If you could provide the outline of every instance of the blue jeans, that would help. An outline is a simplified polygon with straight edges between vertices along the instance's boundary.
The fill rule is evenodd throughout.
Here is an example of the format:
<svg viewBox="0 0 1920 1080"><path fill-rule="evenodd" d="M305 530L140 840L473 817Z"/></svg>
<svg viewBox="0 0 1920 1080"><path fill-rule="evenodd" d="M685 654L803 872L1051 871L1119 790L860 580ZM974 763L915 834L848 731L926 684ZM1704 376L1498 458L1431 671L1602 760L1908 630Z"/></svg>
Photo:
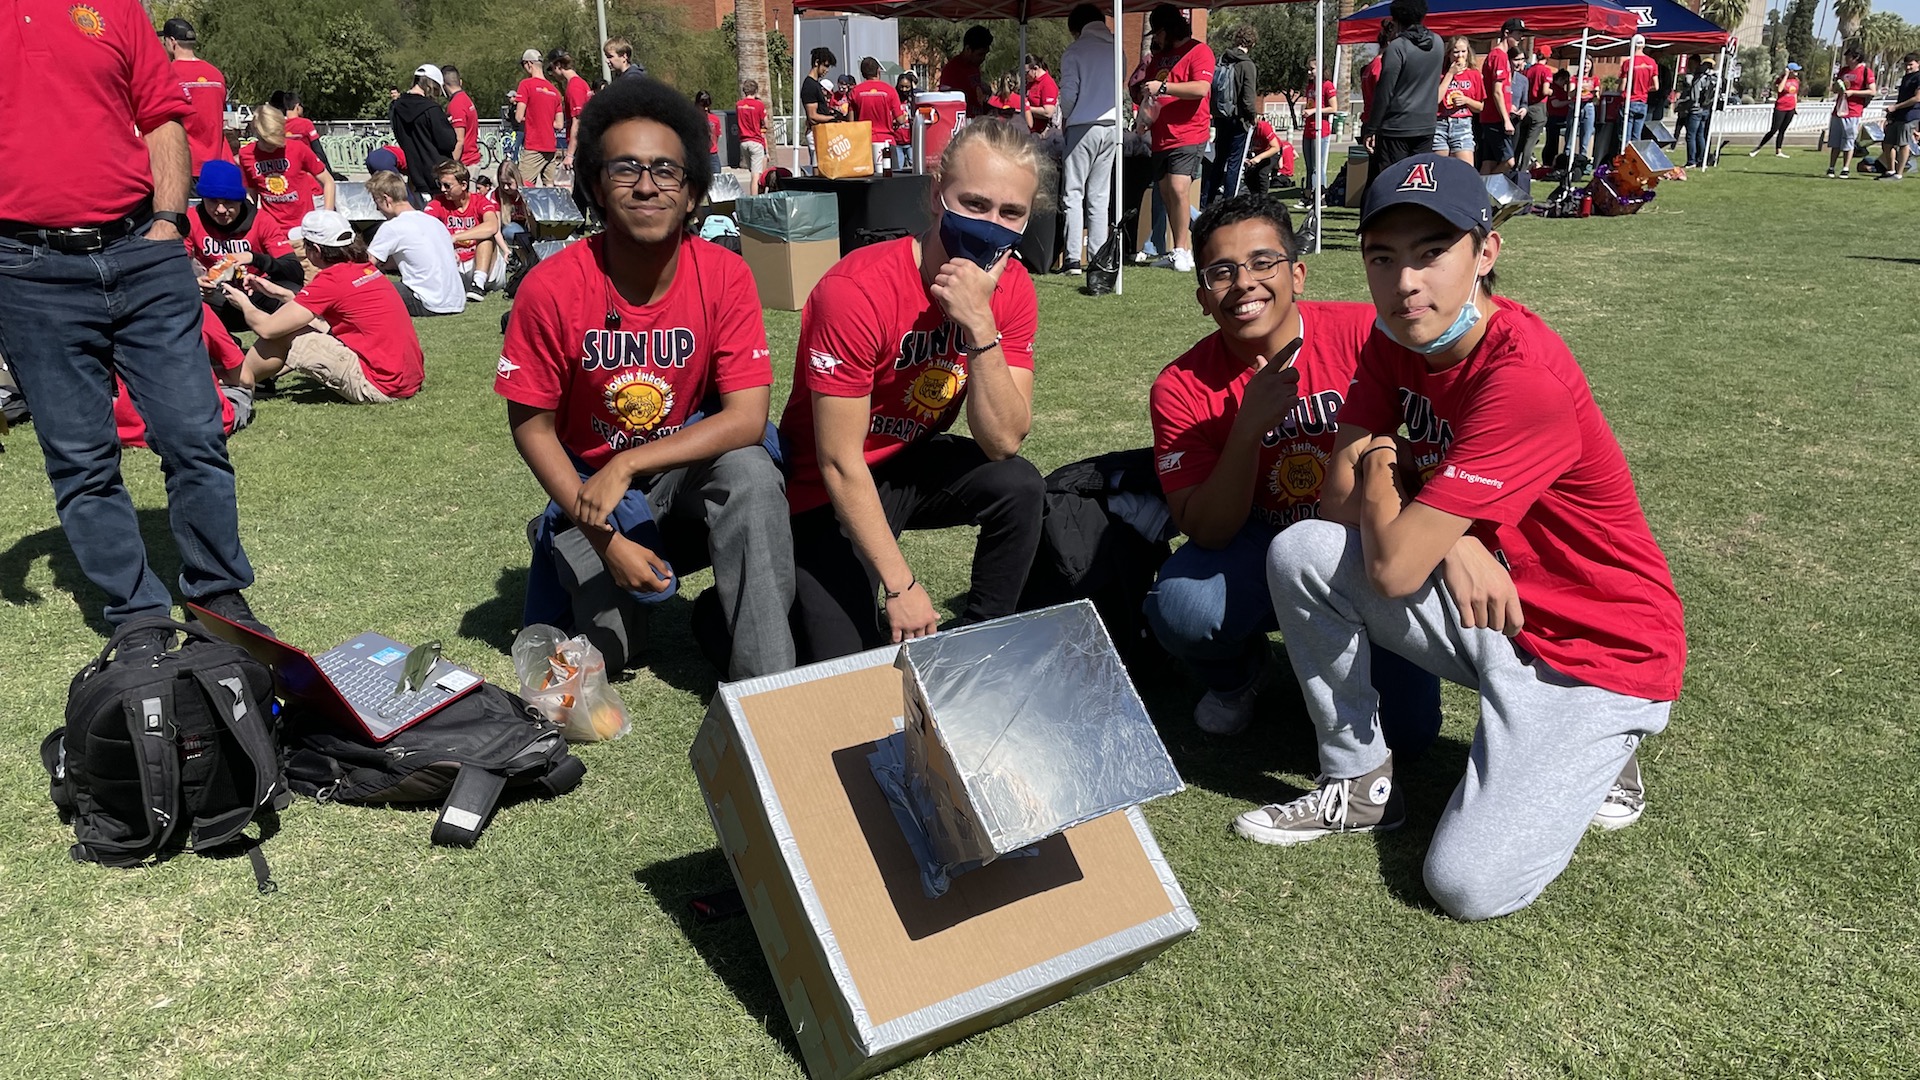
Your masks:
<svg viewBox="0 0 1920 1080"><path fill-rule="evenodd" d="M1709 113L1704 110L1697 110L1686 117L1684 121L1686 148L1686 167L1705 166L1707 157L1707 124Z"/></svg>
<svg viewBox="0 0 1920 1080"><path fill-rule="evenodd" d="M104 614L110 623L171 612L173 599L148 562L135 510L120 472L120 449L113 416L114 374L121 375L147 425L147 443L162 458L172 530L182 563L178 589L189 601L252 585L253 574L238 533L234 472L222 430L220 396L207 374L207 356L200 339L202 312L192 264L182 244L128 236L92 254L66 254L0 237L0 324L0 343L33 413L33 427L45 457L59 519L83 573L108 596Z"/></svg>
<svg viewBox="0 0 1920 1080"><path fill-rule="evenodd" d="M1630 102L1627 109L1625 131L1621 149L1624 153L1625 144L1645 138L1645 126L1648 109L1646 102Z"/></svg>
<svg viewBox="0 0 1920 1080"><path fill-rule="evenodd" d="M1581 106L1573 153L1586 155L1591 159L1594 154L1594 141L1596 126L1595 106L1591 103Z"/></svg>
<svg viewBox="0 0 1920 1080"><path fill-rule="evenodd" d="M1203 182L1201 198L1197 201L1203 206L1219 199L1232 197L1240 192L1250 133L1248 128L1235 122L1221 123L1215 123L1214 158L1203 168Z"/></svg>
<svg viewBox="0 0 1920 1080"><path fill-rule="evenodd" d="M1210 691L1227 694L1249 685L1268 659L1266 635L1279 629L1266 580L1267 553L1277 533L1271 526L1251 521L1225 549L1211 550L1190 542L1180 547L1164 565L1145 602L1145 616L1162 647L1187 663ZM1410 756L1424 750L1437 736L1441 724L1439 679L1396 654L1379 647L1372 648L1372 681L1380 696L1380 720L1390 746Z"/></svg>

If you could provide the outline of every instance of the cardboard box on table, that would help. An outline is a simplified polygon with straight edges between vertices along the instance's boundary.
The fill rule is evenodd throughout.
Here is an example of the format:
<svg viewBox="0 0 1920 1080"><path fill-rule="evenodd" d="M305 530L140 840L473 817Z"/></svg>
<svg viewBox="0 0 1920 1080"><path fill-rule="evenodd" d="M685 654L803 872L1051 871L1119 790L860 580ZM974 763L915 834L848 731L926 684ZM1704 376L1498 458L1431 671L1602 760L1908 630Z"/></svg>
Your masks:
<svg viewBox="0 0 1920 1080"><path fill-rule="evenodd" d="M800 310L814 286L840 257L837 199L831 195L807 192L779 192L737 199L734 212L740 229L741 251L755 279L763 307L785 310Z"/></svg>
<svg viewBox="0 0 1920 1080"><path fill-rule="evenodd" d="M877 742L896 736L905 698L906 678L891 647L721 687L690 754L718 834L811 1074L817 1080L868 1076L1135 970L1198 925L1137 806L1108 813L1041 840L1030 857L1005 857L954 877L945 896L927 899L916 860L866 760Z"/></svg>

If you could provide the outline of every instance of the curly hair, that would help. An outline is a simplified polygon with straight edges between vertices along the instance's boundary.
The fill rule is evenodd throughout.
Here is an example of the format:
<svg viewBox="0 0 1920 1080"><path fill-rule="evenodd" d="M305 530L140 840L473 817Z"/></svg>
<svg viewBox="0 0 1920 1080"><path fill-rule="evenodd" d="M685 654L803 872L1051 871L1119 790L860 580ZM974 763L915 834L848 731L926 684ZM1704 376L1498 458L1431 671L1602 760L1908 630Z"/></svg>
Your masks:
<svg viewBox="0 0 1920 1080"><path fill-rule="evenodd" d="M606 163L602 141L608 128L626 120L641 119L656 121L673 131L682 143L686 190L696 205L704 198L712 182L712 162L707 150L712 132L702 112L683 93L651 77L627 77L618 79L591 98L580 114L575 162L574 194L604 216L595 187Z"/></svg>

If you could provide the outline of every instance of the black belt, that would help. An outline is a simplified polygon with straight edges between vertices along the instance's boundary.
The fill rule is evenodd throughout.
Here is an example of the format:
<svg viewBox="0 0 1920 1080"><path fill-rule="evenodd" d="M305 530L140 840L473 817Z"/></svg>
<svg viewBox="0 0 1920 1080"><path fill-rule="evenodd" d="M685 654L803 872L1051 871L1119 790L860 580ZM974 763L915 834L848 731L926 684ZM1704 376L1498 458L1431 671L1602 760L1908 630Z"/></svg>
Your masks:
<svg viewBox="0 0 1920 1080"><path fill-rule="evenodd" d="M53 228L22 222L0 220L0 234L23 244L46 247L58 252L69 254L85 254L99 251L144 227L152 217L151 204L144 202L129 215L115 220L84 227Z"/></svg>

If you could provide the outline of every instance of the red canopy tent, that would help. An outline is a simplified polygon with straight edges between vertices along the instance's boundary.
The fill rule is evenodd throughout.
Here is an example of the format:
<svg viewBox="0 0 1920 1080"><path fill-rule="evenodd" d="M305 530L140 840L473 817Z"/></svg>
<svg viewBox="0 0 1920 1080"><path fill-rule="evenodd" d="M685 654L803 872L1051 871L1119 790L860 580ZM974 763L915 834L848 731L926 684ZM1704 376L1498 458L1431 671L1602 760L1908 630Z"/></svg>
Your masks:
<svg viewBox="0 0 1920 1080"><path fill-rule="evenodd" d="M1517 17L1524 21L1530 34L1543 38L1556 37L1578 43L1585 30L1600 34L1631 34L1638 21L1637 13L1608 0L1561 3L1539 0L1430 0L1424 26L1438 36L1490 37L1498 33L1505 20ZM1338 41L1340 45L1369 44L1376 39L1381 19L1389 16L1389 3L1376 3L1341 20Z"/></svg>

